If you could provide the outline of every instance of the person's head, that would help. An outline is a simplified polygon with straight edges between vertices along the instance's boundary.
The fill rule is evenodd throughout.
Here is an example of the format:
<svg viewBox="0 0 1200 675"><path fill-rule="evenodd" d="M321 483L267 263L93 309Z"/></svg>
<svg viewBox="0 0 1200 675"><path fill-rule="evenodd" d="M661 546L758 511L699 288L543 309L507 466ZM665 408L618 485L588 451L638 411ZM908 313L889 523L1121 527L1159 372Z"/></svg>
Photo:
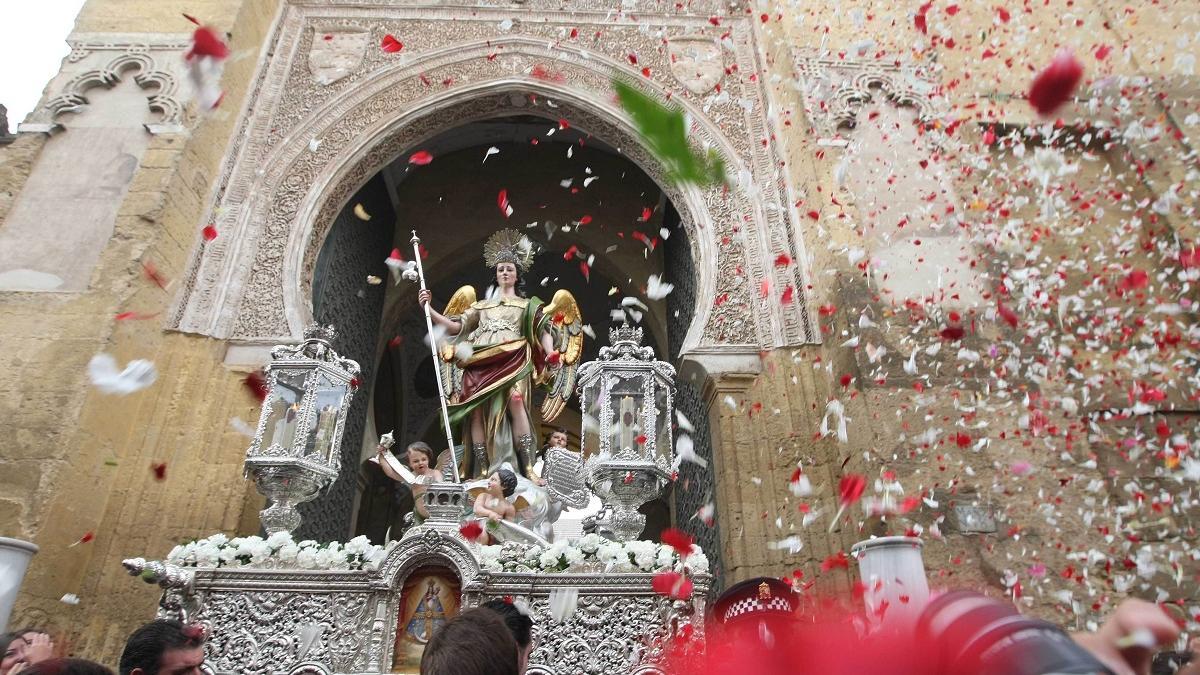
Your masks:
<svg viewBox="0 0 1200 675"><path fill-rule="evenodd" d="M429 469L433 464L433 452L429 445L423 442L418 441L411 444L407 447L407 461L411 470L419 474Z"/></svg>
<svg viewBox="0 0 1200 675"><path fill-rule="evenodd" d="M176 620L157 620L144 625L135 631L128 639L120 659L119 669L120 675L198 675L204 662L204 631L198 626L186 626Z"/></svg>
<svg viewBox="0 0 1200 675"><path fill-rule="evenodd" d="M12 667L16 665L23 652L25 643L20 634L16 632L0 634L0 673L7 673Z"/></svg>
<svg viewBox="0 0 1200 675"><path fill-rule="evenodd" d="M82 659L70 658L58 658L40 662L21 671L21 675L113 675L113 671L98 663Z"/></svg>
<svg viewBox="0 0 1200 675"><path fill-rule="evenodd" d="M518 649L518 672L522 674L526 671L529 656L532 649L532 643L531 634L533 623L530 617L523 613L512 603L497 599L489 601L480 606L497 613L503 620L515 639Z"/></svg>
<svg viewBox="0 0 1200 675"><path fill-rule="evenodd" d="M498 287L502 289L507 288L515 288L519 280L518 268L516 264L508 262L501 262L495 266L495 279Z"/></svg>
<svg viewBox="0 0 1200 675"><path fill-rule="evenodd" d="M446 622L432 637L425 647L420 664L420 674L425 675L518 675L518 646L512 633L498 614L490 609L477 608L462 613Z"/></svg>
<svg viewBox="0 0 1200 675"><path fill-rule="evenodd" d="M494 491L498 488L504 497L510 497L515 491L518 484L516 474L509 470L502 468L493 473L489 479L489 490Z"/></svg>
<svg viewBox="0 0 1200 675"><path fill-rule="evenodd" d="M565 428L559 427L554 430L550 435L548 445L552 447L567 448L569 436Z"/></svg>
<svg viewBox="0 0 1200 675"><path fill-rule="evenodd" d="M31 628L23 628L18 630L0 635L0 673L6 673L18 664L26 664L31 637L45 632Z"/></svg>

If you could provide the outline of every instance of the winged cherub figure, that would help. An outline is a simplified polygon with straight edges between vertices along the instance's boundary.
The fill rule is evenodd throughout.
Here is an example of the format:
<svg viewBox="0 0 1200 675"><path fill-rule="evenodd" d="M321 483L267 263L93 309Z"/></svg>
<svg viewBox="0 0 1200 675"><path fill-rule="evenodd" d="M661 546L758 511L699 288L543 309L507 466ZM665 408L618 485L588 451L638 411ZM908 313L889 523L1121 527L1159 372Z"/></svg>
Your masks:
<svg viewBox="0 0 1200 675"><path fill-rule="evenodd" d="M484 246L484 262L495 271L496 291L492 296L478 301L474 287L459 287L442 313L430 308L431 319L451 336L439 353L452 367L442 369L451 424L462 424L461 442L472 451L464 454L460 474L465 478L489 476L506 461L534 480L535 427L532 423L532 387L537 384L548 390L540 411L543 423L556 419L575 389L576 371L583 347L582 321L576 299L566 290L557 291L548 305L536 297L526 298L517 293L519 274L529 271L535 252L531 240L514 230L506 229L493 233ZM426 289L417 297L421 304L429 303L432 295Z"/></svg>

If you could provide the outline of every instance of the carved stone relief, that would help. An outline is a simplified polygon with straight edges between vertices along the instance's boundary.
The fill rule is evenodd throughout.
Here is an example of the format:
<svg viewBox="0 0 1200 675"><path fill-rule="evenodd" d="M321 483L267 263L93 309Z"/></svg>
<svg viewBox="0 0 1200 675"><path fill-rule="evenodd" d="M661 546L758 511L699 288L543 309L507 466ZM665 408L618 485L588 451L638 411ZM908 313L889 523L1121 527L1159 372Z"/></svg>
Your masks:
<svg viewBox="0 0 1200 675"><path fill-rule="evenodd" d="M349 76L361 65L370 35L367 30L351 30L336 28L323 29L315 26L310 38L309 67L310 72L318 84L327 85Z"/></svg>
<svg viewBox="0 0 1200 675"><path fill-rule="evenodd" d="M671 40L668 44L670 69L676 79L695 95L702 95L707 93L720 83L724 74L724 65L720 45L711 38L683 36Z"/></svg>
<svg viewBox="0 0 1200 675"><path fill-rule="evenodd" d="M56 119L61 113L82 111L88 104L87 91L95 87L111 88L127 77L132 77L136 84L147 91L147 107L160 117L145 126L152 133L182 133L187 122L185 90L181 83L185 80L181 55L190 43L189 35L139 34L76 34L67 39L71 49L59 74L48 86L49 96L20 127L20 131L51 132L61 127Z"/></svg>
<svg viewBox="0 0 1200 675"><path fill-rule="evenodd" d="M272 34L274 59L262 66L226 160L215 200L206 214L238 247L197 250L169 325L180 330L251 342L296 336L311 314L311 282L315 256L336 213L374 173L425 139L470 121L520 114L570 119L572 126L603 138L663 185L661 169L613 104L609 80L620 76L683 106L693 123L692 134L698 145L715 148L724 158L733 178L730 189L665 188L692 240L700 293L684 351L704 344L746 350L818 340L803 299L789 305L761 302L758 289L793 287L802 297L806 275L798 266L776 267L770 263L781 251L800 261L787 206L790 201L765 113L768 105L760 82L727 77L719 93L697 94L714 76L709 60L733 59L747 72L757 71L753 24L742 16L725 20L719 31L709 26L706 16L645 13L625 22L611 12L532 11L530 7L474 11L466 18L461 9L322 5L289 4ZM389 54L376 47L386 33L404 37L402 51ZM354 66L354 35L368 35L361 62ZM677 57L695 65L673 66L664 36ZM714 55L710 46L726 30L729 34ZM677 88L676 76L692 87Z"/></svg>
<svg viewBox="0 0 1200 675"><path fill-rule="evenodd" d="M828 139L838 135L838 128L855 126L857 116L863 105L881 96L901 106L912 106L922 121L932 119L942 112L946 103L935 96L937 80L930 66L902 64L871 59L840 59L821 55L814 51L798 49L793 52L796 69L803 82L806 109L814 127L822 138Z"/></svg>

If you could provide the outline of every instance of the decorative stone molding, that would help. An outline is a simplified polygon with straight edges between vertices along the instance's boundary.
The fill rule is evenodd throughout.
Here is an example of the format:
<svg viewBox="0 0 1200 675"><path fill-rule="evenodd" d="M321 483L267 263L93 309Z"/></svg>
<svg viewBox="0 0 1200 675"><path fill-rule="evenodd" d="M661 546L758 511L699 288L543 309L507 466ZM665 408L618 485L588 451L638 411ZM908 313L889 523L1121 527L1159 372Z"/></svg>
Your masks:
<svg viewBox="0 0 1200 675"><path fill-rule="evenodd" d="M77 33L67 39L71 50L58 76L51 83L49 96L33 113L27 122L20 125L20 131L51 133L64 128L56 119L62 113L81 112L89 102L85 92L95 87L112 88L132 70L135 84L144 89L151 90L147 97L147 107L162 116L159 120L145 126L152 134L184 132L186 120L186 100L182 96L183 65L182 54L191 42L187 34L97 34Z"/></svg>
<svg viewBox="0 0 1200 675"><path fill-rule="evenodd" d="M837 58L806 49L794 49L793 56L796 69L802 81L806 110L819 136L818 144L838 146L836 138L841 127L855 127L857 116L863 106L882 97L899 105L914 107L921 121L932 120L944 110L945 102L937 97L937 79L928 65L899 64L872 59Z"/></svg>
<svg viewBox="0 0 1200 675"><path fill-rule="evenodd" d="M215 223L225 236L196 250L168 324L178 330L240 341L294 338L311 318L311 283L317 252L337 213L361 185L398 156L432 137L466 123L517 114L570 119L573 127L604 139L660 183L679 210L696 260L699 293L683 351L706 345L737 345L752 350L819 340L803 299L787 305L759 300L759 287L805 289L807 274L797 265L775 267L772 262L781 251L803 261L787 205L792 201L780 169L780 153L765 121L768 104L762 82L726 77L720 91L699 95L678 85L676 76L690 82L687 69L674 74L664 41L722 40L719 55L740 64L739 73L759 71L753 23L743 16L724 18L719 29L709 25L708 14L637 14L636 21L617 11L535 11L536 1L501 10L481 8L465 19L461 8L413 7L398 3L293 3L285 7L270 38L272 59L259 69L204 220ZM611 78L626 78L660 99L669 97L687 110L697 144L714 148L723 157L734 181L729 190L667 187L657 161L641 146L630 123L612 101ZM350 44L313 60L314 41L358 33L371 36L359 63ZM375 47L386 33L406 36L404 51L390 55ZM690 80L693 89L706 87L707 78Z"/></svg>

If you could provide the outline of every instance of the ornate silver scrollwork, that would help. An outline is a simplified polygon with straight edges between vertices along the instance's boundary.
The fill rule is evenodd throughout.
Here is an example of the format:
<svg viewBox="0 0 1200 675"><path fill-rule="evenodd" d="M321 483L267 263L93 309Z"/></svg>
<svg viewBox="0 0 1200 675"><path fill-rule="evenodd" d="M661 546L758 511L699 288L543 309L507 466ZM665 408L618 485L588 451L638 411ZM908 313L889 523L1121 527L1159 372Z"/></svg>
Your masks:
<svg viewBox="0 0 1200 675"><path fill-rule="evenodd" d="M490 598L523 597L533 612L535 645L528 672L558 675L661 672L664 641L685 631L703 636L704 598L711 580L707 574L694 574L695 593L688 601L671 601L651 591L652 573L608 573L578 569L562 573L520 572L491 573L480 570L477 545L467 543L457 531L447 532L425 525L411 529L376 570L346 571L285 570L245 568L182 568L161 562L131 559L124 563L130 572L165 587L159 614L170 615L180 601L190 608L187 619L204 625L210 636L206 646L208 664L214 675L236 674L267 675L334 675L390 672L396 639L401 590L412 573L430 566L453 572L461 580L462 607L473 607ZM555 623L550 613L549 595L558 588L578 590L578 609L562 623Z"/></svg>

